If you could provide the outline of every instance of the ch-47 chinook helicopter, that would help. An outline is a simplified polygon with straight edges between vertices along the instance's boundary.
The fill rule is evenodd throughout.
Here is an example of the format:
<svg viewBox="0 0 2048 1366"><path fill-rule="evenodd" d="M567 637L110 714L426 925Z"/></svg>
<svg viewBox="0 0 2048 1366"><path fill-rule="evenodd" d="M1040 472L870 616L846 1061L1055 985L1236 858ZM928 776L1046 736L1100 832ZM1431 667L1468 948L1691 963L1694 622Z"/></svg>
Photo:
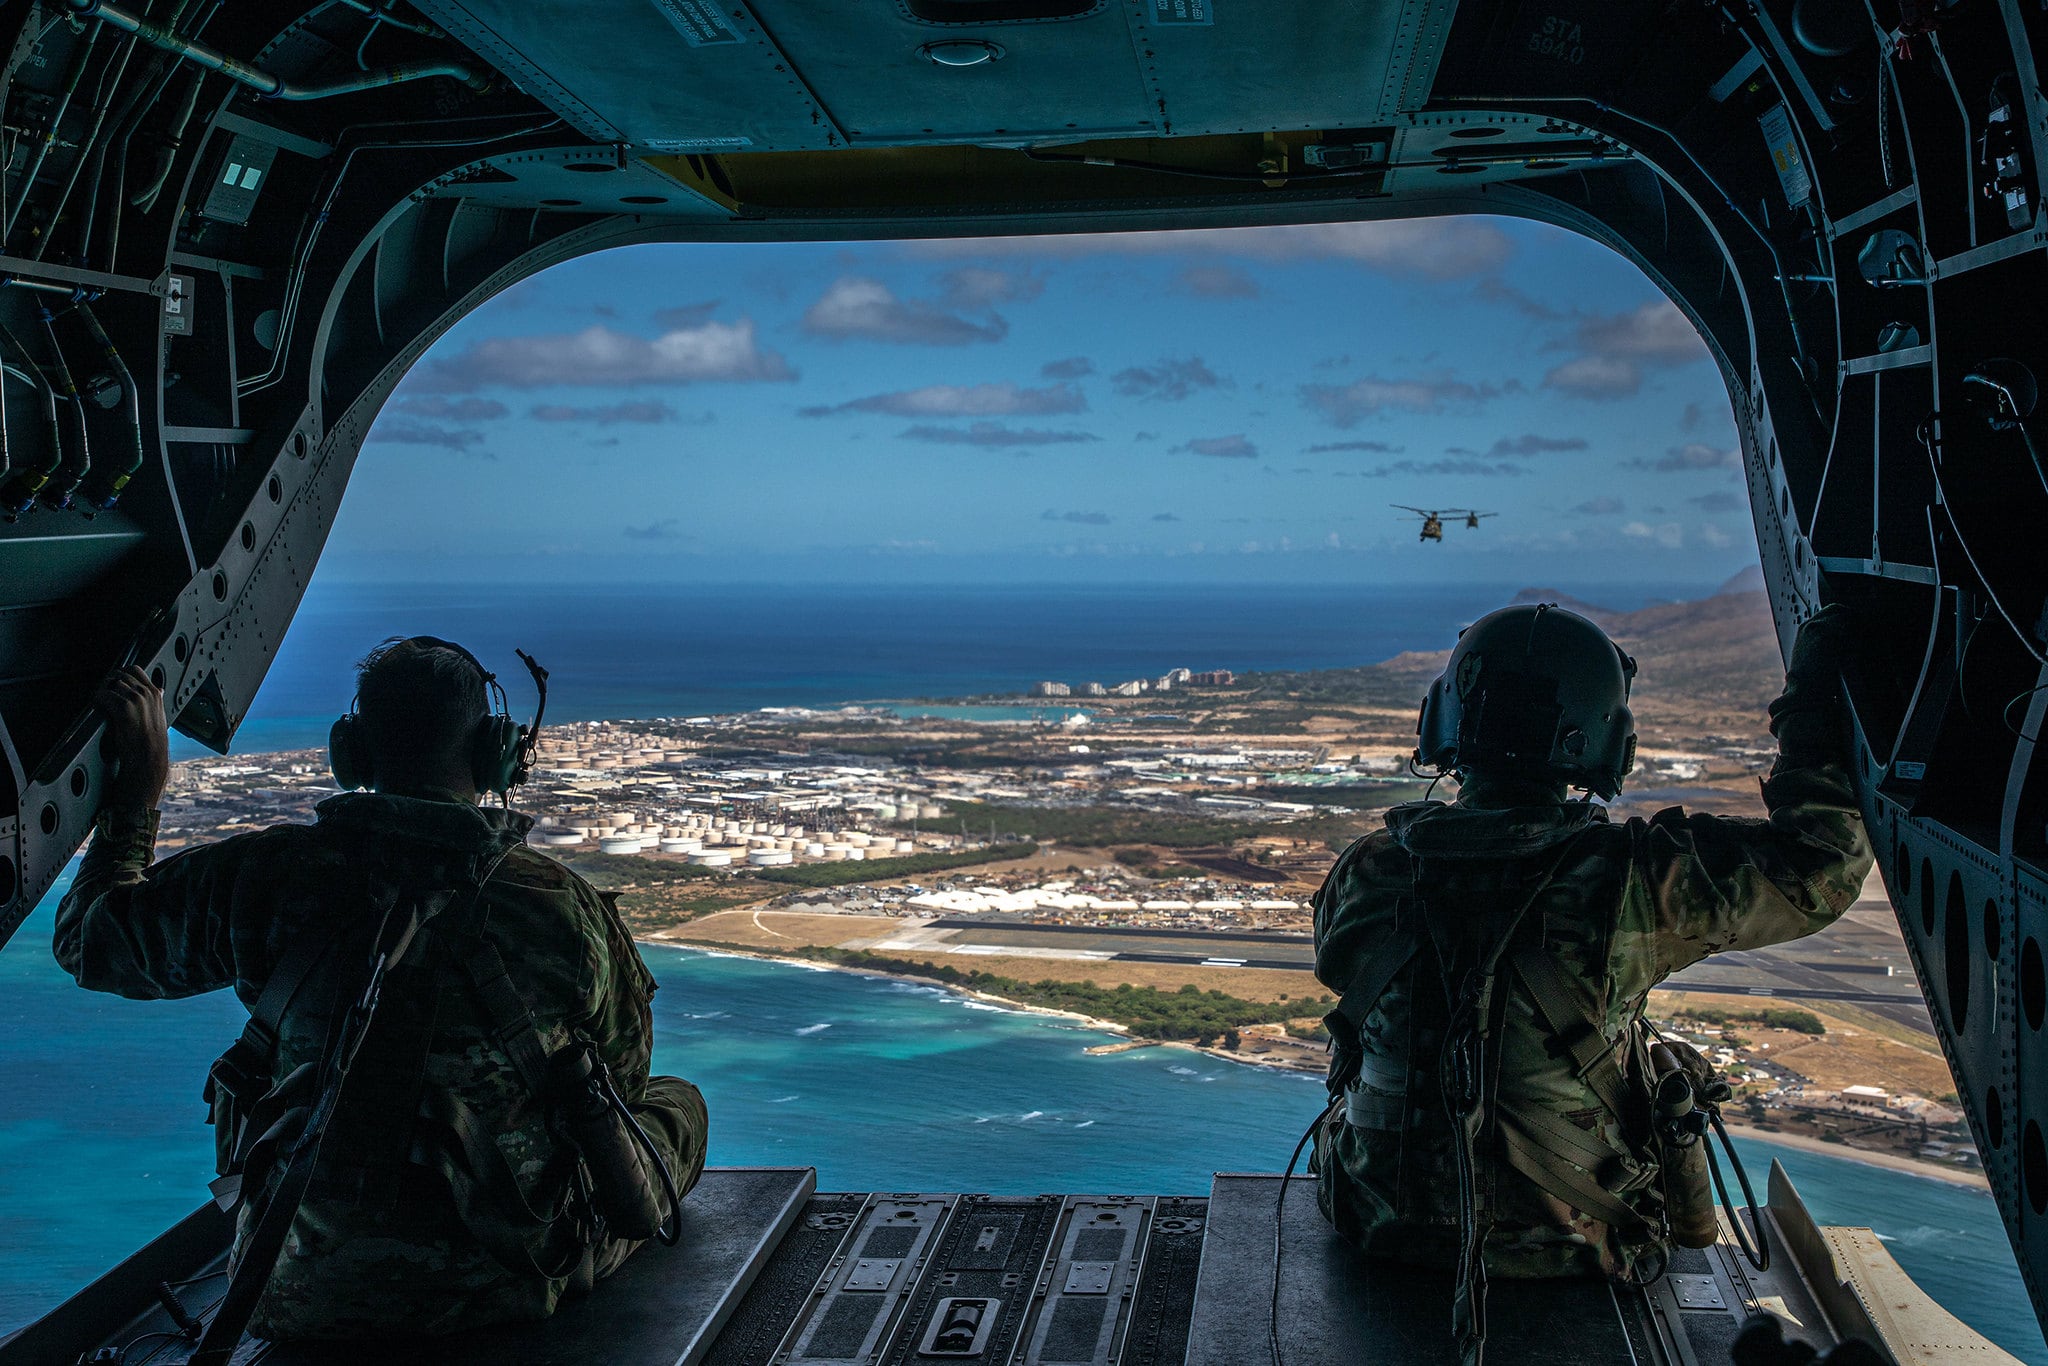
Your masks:
<svg viewBox="0 0 2048 1366"><path fill-rule="evenodd" d="M2042 92L2048 12L2032 0L1431 0L1313 5L1254 0L243 0L20 0L0 10L5 153L0 213L0 939L20 925L89 834L106 777L90 695L122 660L153 674L181 733L225 753L301 601L375 416L428 346L492 296L557 263L626 244L1001 235L1325 224L1464 213L1515 215L1590 237L1633 261L1698 330L1728 386L1764 577L1782 643L1827 600L1872 623L1847 660L1862 810L1992 1191L2037 1311L2048 1305L2048 563L2037 551L2048 491L2028 464L2048 346L2048 99ZM713 1171L687 1202L680 1245L653 1248L540 1330L422 1347L432 1361L1226 1364L1440 1360L1447 1319L1445 1279L1358 1261L1328 1234L1305 1183L1223 1174L1208 1191L1122 1194L821 1193L805 1167ZM1856 1333L1915 1363L2005 1358L1919 1293L1875 1240L1817 1228L1786 1181L1774 1178L1761 1228L1775 1255L1756 1272L1723 1241L1642 1290L1579 1282L1496 1287L1493 1361L1716 1363L1742 1315L1773 1305L1814 1345ZM231 1221L200 1207L63 1306L0 1345L0 1365L111 1359L149 1332L155 1363L183 1361L197 1298L174 1289L223 1265Z"/></svg>
<svg viewBox="0 0 2048 1366"><path fill-rule="evenodd" d="M1476 529L1481 518L1497 516L1496 513L1462 509L1427 510L1405 505L1390 505L1401 511L1413 514L1423 519L1419 539L1423 541L1443 541L1444 519L1463 520L1467 527Z"/></svg>

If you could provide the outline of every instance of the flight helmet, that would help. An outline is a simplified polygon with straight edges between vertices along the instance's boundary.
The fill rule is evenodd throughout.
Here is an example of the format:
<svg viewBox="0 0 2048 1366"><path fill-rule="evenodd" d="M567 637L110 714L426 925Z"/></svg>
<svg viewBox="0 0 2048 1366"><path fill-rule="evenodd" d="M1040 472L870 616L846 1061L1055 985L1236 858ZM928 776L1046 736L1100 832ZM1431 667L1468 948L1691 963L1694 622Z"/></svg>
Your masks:
<svg viewBox="0 0 2048 1366"><path fill-rule="evenodd" d="M1564 783L1604 798L1614 798L1634 763L1636 739L1628 698L1637 665L1594 622L1551 604L1512 606L1487 614L1462 631L1443 674L1431 685L1419 713L1416 764L1461 774L1471 770Z"/></svg>

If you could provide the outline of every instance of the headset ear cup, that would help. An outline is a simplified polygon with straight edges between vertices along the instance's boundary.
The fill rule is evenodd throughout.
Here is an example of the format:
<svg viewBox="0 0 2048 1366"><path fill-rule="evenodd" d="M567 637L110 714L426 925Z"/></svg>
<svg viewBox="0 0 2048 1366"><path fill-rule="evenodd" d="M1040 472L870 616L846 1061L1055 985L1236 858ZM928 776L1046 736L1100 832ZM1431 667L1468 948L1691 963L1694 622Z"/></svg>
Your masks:
<svg viewBox="0 0 2048 1366"><path fill-rule="evenodd" d="M497 714L483 719L478 726L472 757L472 775L479 792L504 792L514 785L522 741L520 727L508 716Z"/></svg>
<svg viewBox="0 0 2048 1366"><path fill-rule="evenodd" d="M328 754L330 771L338 786L346 791L368 788L374 783L373 766L360 719L354 713L337 718L330 731Z"/></svg>

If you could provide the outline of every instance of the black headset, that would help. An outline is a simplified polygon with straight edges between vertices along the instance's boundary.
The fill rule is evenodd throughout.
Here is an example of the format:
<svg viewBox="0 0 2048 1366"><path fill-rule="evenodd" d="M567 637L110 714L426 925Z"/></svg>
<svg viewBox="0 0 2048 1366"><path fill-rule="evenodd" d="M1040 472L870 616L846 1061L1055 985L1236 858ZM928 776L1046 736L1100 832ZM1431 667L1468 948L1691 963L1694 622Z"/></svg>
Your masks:
<svg viewBox="0 0 2048 1366"><path fill-rule="evenodd" d="M548 671L522 650L514 650L533 677L540 697L532 725L520 726L510 717L505 691L495 675L464 647L435 636L410 637L406 644L452 651L477 670L492 700L492 711L477 721L470 751L470 772L477 791L504 794L529 778L546 703ZM346 791L374 786L376 780L373 750L355 702L348 713L338 718L330 730L328 753L330 770L337 784Z"/></svg>

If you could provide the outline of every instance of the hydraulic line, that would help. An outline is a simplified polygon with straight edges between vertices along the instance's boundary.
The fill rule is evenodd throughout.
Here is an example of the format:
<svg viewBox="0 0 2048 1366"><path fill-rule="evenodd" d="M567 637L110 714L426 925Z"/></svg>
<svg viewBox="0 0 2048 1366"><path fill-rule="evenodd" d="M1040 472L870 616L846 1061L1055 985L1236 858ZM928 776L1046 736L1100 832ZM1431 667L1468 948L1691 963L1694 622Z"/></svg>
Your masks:
<svg viewBox="0 0 2048 1366"><path fill-rule="evenodd" d="M173 118L168 121L157 140L153 165L143 185L124 202L146 214L152 211L172 169L185 132L195 111L204 81L203 73L194 71L189 79L182 102ZM118 250L121 202L117 199L114 240Z"/></svg>
<svg viewBox="0 0 2048 1366"><path fill-rule="evenodd" d="M90 162L96 169L105 156L101 133L113 108L111 95L118 90L140 44L131 36L126 39L108 77L95 92L93 121L48 216L46 228L38 238L33 256L37 260L43 259L81 176Z"/></svg>
<svg viewBox="0 0 2048 1366"><path fill-rule="evenodd" d="M377 89L426 78L449 76L480 92L489 88L491 78L457 62L404 64L317 82L294 82L230 56L204 44L184 38L104 0L67 0L70 11L80 17L96 19L202 68L221 74L269 98L291 101L313 100Z"/></svg>
<svg viewBox="0 0 2048 1366"><path fill-rule="evenodd" d="M114 376L124 391L130 451L124 462L110 467L103 462L82 493L84 503L97 510L109 510L117 504L124 488L145 463L139 396L133 377L114 344L88 304L82 301L76 307L94 343L99 347Z"/></svg>
<svg viewBox="0 0 2048 1366"><path fill-rule="evenodd" d="M96 143L87 180L89 188L77 240L77 264L90 266L93 256L93 241L99 220L100 199L106 188L108 161L113 156L117 184L125 183L126 156L136 128L167 87L172 74L181 68L167 53L151 50L135 82L116 112L106 138ZM178 31L192 0L178 0L165 21L168 31ZM131 37L131 49L144 46Z"/></svg>
<svg viewBox="0 0 2048 1366"><path fill-rule="evenodd" d="M74 412L77 430L76 460L62 463L58 474L42 490L38 499L51 510L64 510L71 506L74 495L89 473L91 466L88 425L84 399L76 384L55 328L55 315L46 307L41 307L39 316L49 341L54 369L59 383Z"/></svg>
<svg viewBox="0 0 2048 1366"><path fill-rule="evenodd" d="M67 113L73 97L82 80L98 36L96 29L86 34L80 43L64 82L42 139L29 166L20 181L20 190L9 210L4 228L0 228L0 246L11 240L22 209L32 194L34 185L51 148L57 141L62 122ZM80 155L85 155L85 149L81 148Z"/></svg>
<svg viewBox="0 0 2048 1366"><path fill-rule="evenodd" d="M10 440L7 409L5 398L5 377L13 372L13 367L7 365L4 359L0 359L0 487L4 487L11 467Z"/></svg>
<svg viewBox="0 0 2048 1366"><path fill-rule="evenodd" d="M11 330L0 325L0 342L17 354L21 363L19 368L11 364L4 365L7 373L36 388L42 394L49 449L48 457L42 469L20 469L0 486L0 517L12 521L34 506L36 496L63 462L63 449L55 393L40 365Z"/></svg>

